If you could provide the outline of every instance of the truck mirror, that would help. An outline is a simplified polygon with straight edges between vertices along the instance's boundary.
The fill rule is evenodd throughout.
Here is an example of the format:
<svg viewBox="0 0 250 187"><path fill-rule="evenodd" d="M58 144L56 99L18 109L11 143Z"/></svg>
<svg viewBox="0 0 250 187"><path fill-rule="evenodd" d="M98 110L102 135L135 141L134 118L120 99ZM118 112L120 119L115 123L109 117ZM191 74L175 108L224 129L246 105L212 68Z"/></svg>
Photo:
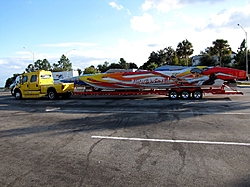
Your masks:
<svg viewBox="0 0 250 187"><path fill-rule="evenodd" d="M22 76L20 74L19 81L18 80L19 84L20 84L24 83L22 81Z"/></svg>

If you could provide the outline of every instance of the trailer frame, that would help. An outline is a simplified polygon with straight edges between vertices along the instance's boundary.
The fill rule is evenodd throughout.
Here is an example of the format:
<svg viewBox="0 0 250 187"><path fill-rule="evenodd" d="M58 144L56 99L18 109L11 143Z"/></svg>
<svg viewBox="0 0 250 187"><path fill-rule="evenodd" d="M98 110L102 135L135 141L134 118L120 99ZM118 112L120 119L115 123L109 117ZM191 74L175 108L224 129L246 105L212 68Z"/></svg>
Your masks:
<svg viewBox="0 0 250 187"><path fill-rule="evenodd" d="M96 96L94 95L109 96L119 96L140 95L165 95L170 97L168 98L173 100L179 98L183 99L188 99L192 98L198 100L198 99L202 99L203 95L207 94L220 95L224 94L225 95L229 95L234 94L243 95L243 92L241 92L233 88L226 84L224 84L220 87L209 87L189 86L176 86L168 88L162 89L146 89L124 90L96 90L92 87L88 88L84 87L80 90L76 88L72 95Z"/></svg>

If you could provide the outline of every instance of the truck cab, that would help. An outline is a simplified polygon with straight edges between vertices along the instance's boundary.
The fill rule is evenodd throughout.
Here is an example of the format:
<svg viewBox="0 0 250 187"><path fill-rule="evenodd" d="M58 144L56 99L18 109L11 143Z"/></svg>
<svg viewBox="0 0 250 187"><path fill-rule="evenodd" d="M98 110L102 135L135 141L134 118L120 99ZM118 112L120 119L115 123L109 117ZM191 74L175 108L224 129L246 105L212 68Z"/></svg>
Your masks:
<svg viewBox="0 0 250 187"><path fill-rule="evenodd" d="M69 98L71 94L74 90L74 84L72 83L62 83L60 82L54 83L53 77L51 71L39 70L40 71L25 73L20 76L20 83L16 85L14 89L13 94L16 99L29 98L39 98L45 96L46 96L50 99L55 99L61 96L65 98Z"/></svg>

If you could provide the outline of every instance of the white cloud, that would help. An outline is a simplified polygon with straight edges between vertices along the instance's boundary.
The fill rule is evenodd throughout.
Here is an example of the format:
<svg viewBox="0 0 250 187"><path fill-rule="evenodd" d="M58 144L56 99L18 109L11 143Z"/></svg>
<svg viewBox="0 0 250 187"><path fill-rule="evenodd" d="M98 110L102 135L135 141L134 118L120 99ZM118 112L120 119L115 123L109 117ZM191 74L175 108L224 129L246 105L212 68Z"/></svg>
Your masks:
<svg viewBox="0 0 250 187"><path fill-rule="evenodd" d="M5 60L1 60L0 58L0 65L7 64L9 63Z"/></svg>
<svg viewBox="0 0 250 187"><path fill-rule="evenodd" d="M156 31L160 29L160 26L154 23L153 17L149 14L145 12L143 16L135 16L130 20L131 26L131 28L137 31L142 32L152 32Z"/></svg>
<svg viewBox="0 0 250 187"><path fill-rule="evenodd" d="M14 66L10 66L10 69L21 69L21 66L13 65Z"/></svg>
<svg viewBox="0 0 250 187"><path fill-rule="evenodd" d="M183 5L184 4L179 1L181 0L144 0L146 1L142 4L142 8L145 12L146 11L150 9L156 9L162 12L167 12L171 10L172 9L177 9L182 7Z"/></svg>
<svg viewBox="0 0 250 187"><path fill-rule="evenodd" d="M141 7L142 7L142 10L146 11L151 9L155 9L161 12L168 12L173 9L177 9L181 8L186 5L188 4L201 3L213 4L216 3L223 1L228 1L226 0L191 0L145 0Z"/></svg>
<svg viewBox="0 0 250 187"><path fill-rule="evenodd" d="M228 27L232 26L236 27L238 23L244 24L247 28L248 26L249 28L250 24L248 20L250 19L250 14L249 10L250 8L250 4L249 4L244 7L241 7L237 8L233 7L229 9L221 10L220 12L212 14L207 22L207 28L211 29L213 28L224 27Z"/></svg>
<svg viewBox="0 0 250 187"><path fill-rule="evenodd" d="M39 46L46 47L78 47L76 46L81 47L88 47L95 46L99 45L95 43L91 43L77 42L67 42L65 43L56 43L46 44L42 44Z"/></svg>
<svg viewBox="0 0 250 187"><path fill-rule="evenodd" d="M118 10L122 10L123 8L123 6L122 5L118 5L118 4L114 2L110 2L109 5L113 8L117 9Z"/></svg>

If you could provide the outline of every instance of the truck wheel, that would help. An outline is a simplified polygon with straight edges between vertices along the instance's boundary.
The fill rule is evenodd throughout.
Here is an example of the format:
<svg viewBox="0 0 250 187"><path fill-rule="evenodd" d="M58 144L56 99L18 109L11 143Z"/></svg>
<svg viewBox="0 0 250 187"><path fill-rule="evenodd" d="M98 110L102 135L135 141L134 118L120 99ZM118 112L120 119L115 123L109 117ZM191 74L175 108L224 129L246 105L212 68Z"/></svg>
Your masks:
<svg viewBox="0 0 250 187"><path fill-rule="evenodd" d="M21 91L18 90L14 92L14 97L18 100L22 99L22 96Z"/></svg>
<svg viewBox="0 0 250 187"><path fill-rule="evenodd" d="M190 92L186 90L185 90L181 92L181 98L184 99L189 99L190 97Z"/></svg>
<svg viewBox="0 0 250 187"><path fill-rule="evenodd" d="M201 90L195 90L192 94L193 99L199 100L197 99L202 99L202 97L203 95Z"/></svg>
<svg viewBox="0 0 250 187"><path fill-rule="evenodd" d="M58 98L58 96L55 90L48 90L48 94L47 94L49 99L52 100L54 100Z"/></svg>
<svg viewBox="0 0 250 187"><path fill-rule="evenodd" d="M169 92L169 99L173 100L178 98L179 95L177 91L173 90Z"/></svg>

